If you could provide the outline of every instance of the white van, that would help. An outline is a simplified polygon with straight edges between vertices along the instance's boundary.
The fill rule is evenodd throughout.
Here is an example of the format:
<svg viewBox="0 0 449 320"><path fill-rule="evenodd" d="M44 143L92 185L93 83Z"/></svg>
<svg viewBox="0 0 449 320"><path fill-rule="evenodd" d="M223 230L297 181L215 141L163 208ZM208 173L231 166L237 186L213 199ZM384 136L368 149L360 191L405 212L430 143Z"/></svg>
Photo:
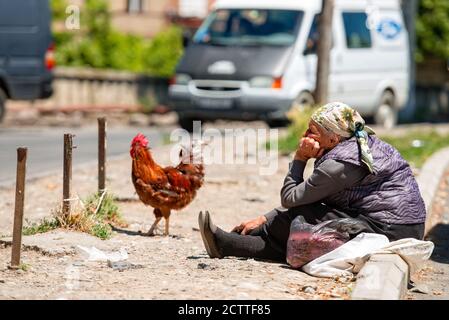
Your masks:
<svg viewBox="0 0 449 320"><path fill-rule="evenodd" d="M191 131L193 120L237 119L242 120L262 119L272 126L286 121L286 113L294 106L313 103L317 61L316 50L318 16L321 10L321 0L218 0L210 14L196 33L179 64L169 89L170 105L178 113L180 126ZM408 35L404 24L399 0L336 0L333 19L333 42L329 83L329 101L343 101L354 107L364 116L372 116L378 124L391 128L396 123L398 110L405 106L408 96L409 60Z"/></svg>

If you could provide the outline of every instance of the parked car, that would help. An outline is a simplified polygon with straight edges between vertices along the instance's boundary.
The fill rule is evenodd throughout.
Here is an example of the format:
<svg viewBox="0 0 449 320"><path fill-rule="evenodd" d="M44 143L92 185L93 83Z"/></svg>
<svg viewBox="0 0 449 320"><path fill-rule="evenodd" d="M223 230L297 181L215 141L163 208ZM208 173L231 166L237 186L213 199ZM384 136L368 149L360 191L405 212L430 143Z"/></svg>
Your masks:
<svg viewBox="0 0 449 320"><path fill-rule="evenodd" d="M170 106L178 113L180 126L191 131L193 120L237 119L242 120L262 119L272 126L286 121L286 113L293 107L314 103L313 93L315 88L317 57L316 53L318 21L322 0L301 1L293 0L218 0L210 14L198 30L177 67L175 76L169 88ZM329 79L329 100L344 102L356 108L362 115L374 117L377 123L386 127L393 127L397 121L398 110L404 107L408 98L409 58L408 36L404 23L399 0L378 0L366 1L336 0L333 19L333 44L331 52L331 67Z"/></svg>
<svg viewBox="0 0 449 320"><path fill-rule="evenodd" d="M47 98L52 95L52 70L54 66L54 48L52 43L51 26L51 15L49 1L45 0L15 0L13 1L0 1L0 122L3 118L5 113L5 104L7 99L16 100L31 100Z"/></svg>

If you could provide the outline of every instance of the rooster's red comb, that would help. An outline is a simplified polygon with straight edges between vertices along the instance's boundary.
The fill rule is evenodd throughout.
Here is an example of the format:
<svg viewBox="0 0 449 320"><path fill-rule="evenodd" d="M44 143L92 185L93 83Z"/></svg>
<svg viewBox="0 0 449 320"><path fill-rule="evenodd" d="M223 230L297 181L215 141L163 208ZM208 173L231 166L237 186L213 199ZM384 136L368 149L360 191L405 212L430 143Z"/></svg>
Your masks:
<svg viewBox="0 0 449 320"><path fill-rule="evenodd" d="M139 133L134 137L134 139L132 141L132 145L139 144L144 147L147 147L148 145L148 140L143 134Z"/></svg>

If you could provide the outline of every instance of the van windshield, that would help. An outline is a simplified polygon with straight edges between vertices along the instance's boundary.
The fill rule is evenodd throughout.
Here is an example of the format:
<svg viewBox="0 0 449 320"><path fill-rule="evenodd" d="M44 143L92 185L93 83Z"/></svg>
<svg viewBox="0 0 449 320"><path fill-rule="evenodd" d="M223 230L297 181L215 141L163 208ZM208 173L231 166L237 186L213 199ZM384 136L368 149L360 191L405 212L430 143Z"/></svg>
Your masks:
<svg viewBox="0 0 449 320"><path fill-rule="evenodd" d="M223 45L258 45L281 46L287 46L291 45L295 42L303 16L303 12L295 10L278 10L246 9L220 9L211 13L197 32L194 37L194 43L202 44Z"/></svg>

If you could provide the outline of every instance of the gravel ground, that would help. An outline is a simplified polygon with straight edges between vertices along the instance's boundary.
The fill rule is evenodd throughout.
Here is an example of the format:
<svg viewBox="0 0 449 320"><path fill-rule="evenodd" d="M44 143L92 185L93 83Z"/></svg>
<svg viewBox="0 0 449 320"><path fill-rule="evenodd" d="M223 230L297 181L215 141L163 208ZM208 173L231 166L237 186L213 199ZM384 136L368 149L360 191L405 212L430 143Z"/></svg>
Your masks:
<svg viewBox="0 0 449 320"><path fill-rule="evenodd" d="M289 158L279 157L277 173L269 176L260 176L260 166L251 164L229 165L207 165L205 184L193 202L186 208L173 214L171 220L171 236L142 237L136 234L137 230L149 228L154 218L151 209L136 201L120 202L119 206L129 226L124 232L115 232L111 240L103 241L85 234L63 230L56 230L46 234L24 237L24 250L21 257L25 270L12 271L7 268L11 248L6 238L0 241L0 299L280 299L347 299L353 285L329 279L319 279L291 269L287 265L240 258L208 259L198 231L197 218L199 210L209 210L216 224L228 230L238 223L264 213L279 205L279 190L288 166ZM425 285L420 288L427 293L409 293L407 299L430 299L449 298L447 287L449 281L448 226L449 220L449 173L447 173L436 199L434 210L440 217L428 238L436 243L435 255L413 279ZM62 197L62 175L53 175L28 182L26 190L25 218L31 222L50 216L52 211L58 206ZM96 116L68 115L57 115L46 117L31 117L25 113L18 117L10 114L2 128L6 130L12 126L76 126L96 123ZM136 197L130 179L130 161L128 155L108 162L108 190L123 199L132 199ZM75 245L92 246L110 252L125 248L129 256L128 261L133 264L134 268L120 272L109 267L106 262L87 262ZM97 189L96 167L86 165L76 167L73 176L73 187L75 195L83 198ZM10 237L14 207L14 186L0 189L0 237ZM108 117L108 125L133 123L146 124L142 117L119 114L115 117ZM152 117L149 121L156 125L173 125L176 120L173 115ZM168 164L169 146L153 150L158 163ZM242 127L242 123L231 124L218 122L213 127ZM391 134L409 130L408 126L401 126ZM251 123L251 127L265 128L262 123ZM438 130L446 131L448 126L440 126ZM423 123L419 128L430 126Z"/></svg>
<svg viewBox="0 0 449 320"><path fill-rule="evenodd" d="M149 228L154 219L151 208L146 207L138 201L120 202L120 208L129 226L126 230L115 232L111 240L103 241L85 234L58 230L46 234L25 237L22 261L26 270L12 271L7 269L11 248L6 238L0 244L0 297L6 299L213 299L343 299L347 298L353 283L343 283L336 280L315 278L282 264L237 258L209 259L203 246L197 223L198 211L208 209L215 223L227 230L244 220L263 214L279 205L279 192L290 158L280 157L276 173L269 176L260 176L260 166L252 164L227 165L211 164L206 166L206 179L195 200L185 209L173 213L170 222L172 236L143 237L136 234L137 230ZM61 175L54 175L27 183L25 217L32 222L47 216L59 203L62 192ZM130 160L127 156L109 162L107 183L109 191L123 198L136 198L130 178ZM85 260L80 252L75 249L79 243L87 247L93 246L111 253L125 247L129 257L127 261L134 264L134 268L120 272L109 267L106 262L91 262ZM73 190L82 198L96 190L96 167L77 167L73 175ZM14 187L0 189L0 235L9 236L12 229ZM170 147L166 146L153 150L156 160L162 164L168 164Z"/></svg>

